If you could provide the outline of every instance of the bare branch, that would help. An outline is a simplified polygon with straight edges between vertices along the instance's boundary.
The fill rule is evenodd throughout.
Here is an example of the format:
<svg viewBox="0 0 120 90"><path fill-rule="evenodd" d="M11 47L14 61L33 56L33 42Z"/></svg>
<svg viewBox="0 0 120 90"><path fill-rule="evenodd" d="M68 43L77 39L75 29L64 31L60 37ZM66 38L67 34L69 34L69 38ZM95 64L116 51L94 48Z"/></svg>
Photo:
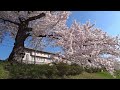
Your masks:
<svg viewBox="0 0 120 90"><path fill-rule="evenodd" d="M60 39L57 37L56 37L52 34L50 35L40 35L37 37L48 37L56 39Z"/></svg>
<svg viewBox="0 0 120 90"><path fill-rule="evenodd" d="M89 25L88 29L92 28L95 24L94 24L90 26Z"/></svg>
<svg viewBox="0 0 120 90"><path fill-rule="evenodd" d="M16 25L19 25L19 23L9 20L1 18L0 17L1 20L12 23Z"/></svg>
<svg viewBox="0 0 120 90"><path fill-rule="evenodd" d="M45 16L45 13L42 13L36 16L31 17L24 21L27 22L34 20L39 19Z"/></svg>

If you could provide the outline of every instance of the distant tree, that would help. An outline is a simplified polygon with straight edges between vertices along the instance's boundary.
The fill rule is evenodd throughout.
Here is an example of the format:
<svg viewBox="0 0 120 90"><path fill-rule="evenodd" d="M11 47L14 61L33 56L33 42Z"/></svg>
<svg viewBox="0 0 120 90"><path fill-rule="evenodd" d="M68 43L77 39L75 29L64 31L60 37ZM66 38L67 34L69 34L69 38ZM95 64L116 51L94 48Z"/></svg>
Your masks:
<svg viewBox="0 0 120 90"><path fill-rule="evenodd" d="M60 35L63 37L55 42L58 43L55 45L60 46L61 46L64 52L64 55L66 59L71 61L72 62L76 63L85 67L88 66L99 67L97 68L105 67L112 75L114 71L114 62L116 62L120 55L120 44L119 40L120 40L118 36L114 37L108 35L100 29L93 27L94 25L90 24L90 22L88 22L85 24L80 24L75 21L74 22L71 26L71 27L66 30L63 30Z"/></svg>
<svg viewBox="0 0 120 90"><path fill-rule="evenodd" d="M0 43L4 39L6 34L9 34L13 39L15 41L13 49L8 59L8 61L10 61L12 63L18 60L19 61L21 61L24 56L25 53L24 50L25 41L28 39L28 43L29 42L34 46L36 46L39 43L39 47L42 44L38 42L41 42L44 38L50 38L50 40L58 38L55 32L53 31L56 31L61 32L66 26L66 21L69 15L69 12L67 11L0 11Z"/></svg>

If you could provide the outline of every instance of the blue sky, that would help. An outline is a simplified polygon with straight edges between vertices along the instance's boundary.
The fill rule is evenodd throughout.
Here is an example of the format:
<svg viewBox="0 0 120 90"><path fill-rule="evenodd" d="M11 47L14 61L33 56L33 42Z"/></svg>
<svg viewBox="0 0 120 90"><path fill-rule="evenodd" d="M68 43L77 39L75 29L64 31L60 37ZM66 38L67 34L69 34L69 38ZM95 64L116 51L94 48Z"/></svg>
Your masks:
<svg viewBox="0 0 120 90"><path fill-rule="evenodd" d="M83 23L84 23L89 20L93 23L95 22L96 23L95 27L101 28L102 30L106 32L110 35L114 36L120 34L120 11L72 11L72 13L69 18L67 22L67 24L69 27L75 18L78 22ZM8 36L3 43L4 44L0 44L0 59L6 59L9 55L12 49L13 43L14 42L10 40ZM48 51L53 52L60 50L59 48L55 48L48 47L44 50Z"/></svg>

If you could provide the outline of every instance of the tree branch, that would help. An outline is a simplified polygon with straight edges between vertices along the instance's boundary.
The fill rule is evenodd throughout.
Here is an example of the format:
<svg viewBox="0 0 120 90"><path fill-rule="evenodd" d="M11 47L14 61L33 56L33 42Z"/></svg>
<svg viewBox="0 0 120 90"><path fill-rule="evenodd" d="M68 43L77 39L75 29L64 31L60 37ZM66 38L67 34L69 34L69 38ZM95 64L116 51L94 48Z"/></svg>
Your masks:
<svg viewBox="0 0 120 90"><path fill-rule="evenodd" d="M36 16L31 17L24 21L26 22L26 23L33 20L39 19L45 16L45 13L42 13Z"/></svg>
<svg viewBox="0 0 120 90"><path fill-rule="evenodd" d="M48 37L46 36L53 38L58 39L58 38L51 34L52 35L40 35L37 37Z"/></svg>
<svg viewBox="0 0 120 90"><path fill-rule="evenodd" d="M60 39L58 38L62 36L55 36L52 34L48 35L40 35L37 37L43 37L41 38L46 37L50 37L56 39Z"/></svg>
<svg viewBox="0 0 120 90"><path fill-rule="evenodd" d="M0 17L1 20L12 23L16 25L19 25L19 23L9 20L1 18Z"/></svg>

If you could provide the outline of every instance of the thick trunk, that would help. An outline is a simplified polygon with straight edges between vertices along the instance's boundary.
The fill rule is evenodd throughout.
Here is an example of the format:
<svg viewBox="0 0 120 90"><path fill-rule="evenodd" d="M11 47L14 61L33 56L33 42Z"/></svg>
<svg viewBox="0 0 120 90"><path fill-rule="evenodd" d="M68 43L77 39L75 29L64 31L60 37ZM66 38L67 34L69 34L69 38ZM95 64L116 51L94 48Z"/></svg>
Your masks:
<svg viewBox="0 0 120 90"><path fill-rule="evenodd" d="M39 19L45 16L45 13L42 13L36 16L30 17L29 19L25 20L21 18L19 18L20 23L18 25L18 23L7 20L5 20L11 23L13 23L19 26L18 29L18 30L15 40L14 46L12 51L8 59L9 62L10 60L11 64L15 63L13 62L22 61L25 54L24 49L24 42L29 35L30 33L28 32L33 31L31 30L33 29L28 27L28 23L33 20Z"/></svg>
<svg viewBox="0 0 120 90"><path fill-rule="evenodd" d="M9 61L12 63L20 61L21 63L24 56L24 45L18 45L20 44L19 42L17 46L17 44L15 45L14 46L12 51L8 59L8 61Z"/></svg>
<svg viewBox="0 0 120 90"><path fill-rule="evenodd" d="M22 62L23 58L25 54L24 49L24 42L29 35L26 33L28 31L26 29L28 28L25 28L21 26L20 26L17 33L15 40L14 46L12 51L8 59L8 61L12 64L16 62Z"/></svg>

